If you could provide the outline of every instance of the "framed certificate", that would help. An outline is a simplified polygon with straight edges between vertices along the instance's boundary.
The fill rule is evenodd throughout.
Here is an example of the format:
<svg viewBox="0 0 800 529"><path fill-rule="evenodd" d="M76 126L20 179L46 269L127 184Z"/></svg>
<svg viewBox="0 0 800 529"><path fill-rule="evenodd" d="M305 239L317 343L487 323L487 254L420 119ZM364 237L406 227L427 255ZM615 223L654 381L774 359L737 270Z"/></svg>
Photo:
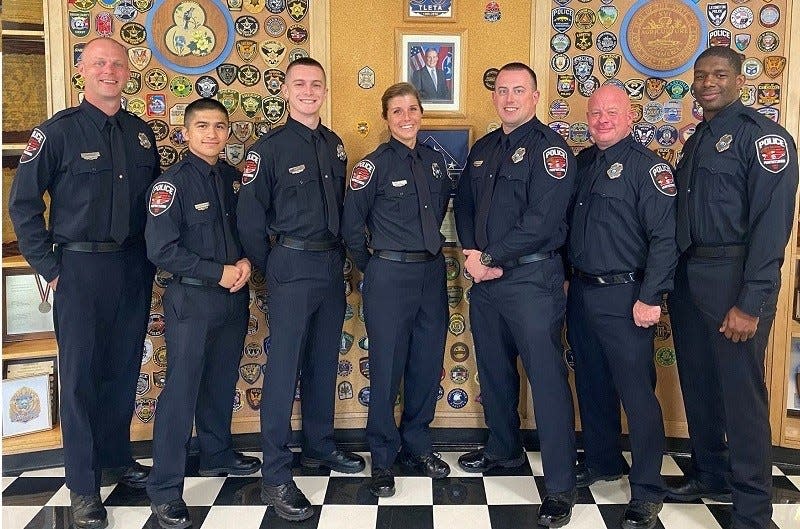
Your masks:
<svg viewBox="0 0 800 529"><path fill-rule="evenodd" d="M2 272L3 279L2 290L3 324L3 342L7 342L47 338L54 338L54 332L52 301L52 294L46 281L29 267L4 268Z"/></svg>
<svg viewBox="0 0 800 529"><path fill-rule="evenodd" d="M53 425L49 384L50 380L47 374L35 376L2 380L3 419L2 434L3 438L52 429Z"/></svg>

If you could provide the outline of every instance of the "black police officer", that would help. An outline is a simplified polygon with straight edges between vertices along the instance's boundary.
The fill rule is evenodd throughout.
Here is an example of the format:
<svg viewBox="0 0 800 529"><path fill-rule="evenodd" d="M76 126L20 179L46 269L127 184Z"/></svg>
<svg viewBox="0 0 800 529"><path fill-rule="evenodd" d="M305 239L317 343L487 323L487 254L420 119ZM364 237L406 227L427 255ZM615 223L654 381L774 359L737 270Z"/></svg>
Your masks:
<svg viewBox="0 0 800 529"><path fill-rule="evenodd" d="M440 231L449 198L449 180L442 154L416 142L423 111L418 91L410 83L399 83L389 87L382 96L382 116L387 122L392 138L354 166L344 207L342 226L343 235L355 263L364 273L363 288L365 322L370 342L370 398L366 434L372 458L371 494L384 497L394 495L394 480L391 468L401 448L399 464L436 479L447 477L451 468L433 452L429 425L434 416L447 331L448 316L444 258L441 252L442 238ZM401 378L404 382L403 412L399 431L394 420L394 409ZM369 252L365 227L370 232Z"/></svg>
<svg viewBox="0 0 800 529"><path fill-rule="evenodd" d="M566 213L575 183L575 160L564 140L534 116L538 97L535 72L522 63L509 63L499 70L492 99L503 127L479 139L473 147L459 185L455 205L456 225L466 258L465 267L475 282L470 299L471 328L475 342L485 418L490 431L486 447L460 456L459 465L468 472L482 472L498 466L515 467L526 462L519 435L518 397L519 381L516 358L520 356L532 386L537 427L541 445L547 493L539 510L538 524L557 528L569 521L575 499L574 448L574 414L560 338L565 308L563 263L557 251L564 244L567 232Z"/></svg>
<svg viewBox="0 0 800 529"><path fill-rule="evenodd" d="M613 86L602 86L588 100L587 122L595 145L584 150L577 156L578 186L572 209L568 249L569 260L573 268L567 303L567 326L569 342L575 355L576 386L582 425L585 460L578 465L577 485L585 487L597 481L618 479L627 469L621 447L620 397L628 418L633 462L630 477L632 499L623 516L622 527L626 529L651 528L656 525L666 490L660 474L665 435L660 405L655 395L656 375L653 360L654 327L661 317L661 299L671 289L677 254L675 235L676 190L670 166L630 136L633 117L629 98L624 90Z"/></svg>
<svg viewBox="0 0 800 529"><path fill-rule="evenodd" d="M744 82L741 56L728 47L710 47L694 63L693 93L705 116L686 144L675 172L678 191L677 240L681 254L675 276L675 289L669 300L680 380L691 438L694 474L667 494L673 499L694 500L704 496L724 500L732 489L733 528L762 528L771 524L771 444L764 370L765 349L775 314L784 250L792 228L798 172L796 144L785 129L739 102L739 90Z"/></svg>
<svg viewBox="0 0 800 529"><path fill-rule="evenodd" d="M229 122L226 108L215 99L198 99L187 106L184 118L184 132L189 151L185 158L165 172L151 187L146 232L148 254L152 262L173 275L163 298L166 323L165 337L169 356L166 384L159 398L153 437L153 467L146 488L159 524L166 529L178 529L192 525L182 497L188 443L195 423L200 449L200 476L214 476L224 474L245 475L257 471L261 463L259 459L233 451L230 429L233 397L238 376L238 365L249 318L247 282L251 271L250 261L244 256L237 234L235 208L240 174L236 169L217 159L228 138Z"/></svg>
<svg viewBox="0 0 800 529"><path fill-rule="evenodd" d="M77 68L85 82L85 100L78 106L60 112L35 129L22 156L9 198L9 210L23 255L54 291L54 319L59 350L60 402L66 478L75 525L80 528L106 527L107 517L99 495L102 468L122 468L120 482L139 488L144 487L149 469L133 462L129 434L155 268L147 261L144 238L146 191L159 172L154 134L143 121L120 108L121 94L130 74L125 47L109 38L98 38L87 43ZM45 222L43 194L46 190L51 198L48 227Z"/></svg>
<svg viewBox="0 0 800 529"><path fill-rule="evenodd" d="M286 124L261 137L248 152L238 207L238 228L243 246L255 267L265 272L269 294L268 303L271 332L271 352L264 377L261 410L263 458L261 499L285 519L297 521L313 516L312 506L293 481L291 471L292 453L288 446L292 405L299 372L304 441L301 464L307 467L323 466L345 473L359 472L365 468L363 457L336 449L333 436L333 416L339 345L345 309L343 265L344 254L339 237L339 224L345 184L346 154L339 137L320 123L319 110L327 94L324 69L315 59L301 58L289 64L282 90L290 108ZM276 236L274 248L270 248L270 235Z"/></svg>

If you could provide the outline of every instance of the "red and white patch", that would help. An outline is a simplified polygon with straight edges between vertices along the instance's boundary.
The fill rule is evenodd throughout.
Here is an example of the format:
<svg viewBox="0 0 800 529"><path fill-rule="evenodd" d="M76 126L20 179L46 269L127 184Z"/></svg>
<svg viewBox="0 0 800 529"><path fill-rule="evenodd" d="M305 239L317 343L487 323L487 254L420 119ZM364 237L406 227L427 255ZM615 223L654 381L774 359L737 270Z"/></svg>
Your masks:
<svg viewBox="0 0 800 529"><path fill-rule="evenodd" d="M34 128L27 144L21 156L20 163L26 163L36 158L41 151L43 145L46 140L46 136L39 128Z"/></svg>
<svg viewBox="0 0 800 529"><path fill-rule="evenodd" d="M776 174L782 171L789 164L789 152L786 140L782 137L774 134L770 134L757 139L755 143L759 164L767 171Z"/></svg>
<svg viewBox="0 0 800 529"><path fill-rule="evenodd" d="M551 147L546 149L543 153L544 166L547 173L554 178L561 179L565 177L568 169L568 160L566 151L562 148L558 147Z"/></svg>
<svg viewBox="0 0 800 529"><path fill-rule="evenodd" d="M173 203L176 192L176 187L171 183L162 181L153 185L149 202L149 211L152 216L156 217L167 211Z"/></svg>
<svg viewBox="0 0 800 529"><path fill-rule="evenodd" d="M257 152L250 151L247 155L241 181L241 185L246 185L255 180L259 171L261 158Z"/></svg>
<svg viewBox="0 0 800 529"><path fill-rule="evenodd" d="M665 195L670 196L676 196L677 190L672 171L669 165L665 163L659 163L650 168L649 172L652 180L656 188Z"/></svg>
<svg viewBox="0 0 800 529"><path fill-rule="evenodd" d="M354 166L350 180L350 188L355 191L362 189L368 185L375 171L375 166L369 159L363 159Z"/></svg>

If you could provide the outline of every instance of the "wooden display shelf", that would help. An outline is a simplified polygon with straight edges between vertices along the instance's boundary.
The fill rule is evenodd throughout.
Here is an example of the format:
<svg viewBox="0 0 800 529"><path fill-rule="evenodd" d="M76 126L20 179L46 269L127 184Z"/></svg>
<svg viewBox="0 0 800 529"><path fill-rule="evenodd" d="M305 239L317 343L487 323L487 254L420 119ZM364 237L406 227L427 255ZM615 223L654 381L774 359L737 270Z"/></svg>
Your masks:
<svg viewBox="0 0 800 529"><path fill-rule="evenodd" d="M26 340L27 341L13 342L3 344L2 353L2 357L4 361L29 359L51 357L57 355L57 344L55 339L50 338L48 339Z"/></svg>
<svg viewBox="0 0 800 529"><path fill-rule="evenodd" d="M6 438L2 440L3 448L3 456L8 455L47 450L58 449L62 447L62 438L60 425L56 425L53 429L12 437Z"/></svg>

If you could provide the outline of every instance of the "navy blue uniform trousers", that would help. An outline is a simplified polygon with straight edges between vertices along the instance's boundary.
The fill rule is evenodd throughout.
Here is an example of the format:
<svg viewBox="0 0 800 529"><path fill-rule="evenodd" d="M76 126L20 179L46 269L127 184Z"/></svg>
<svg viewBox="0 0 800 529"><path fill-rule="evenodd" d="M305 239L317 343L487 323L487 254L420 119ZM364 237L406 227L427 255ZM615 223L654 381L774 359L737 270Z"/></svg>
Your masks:
<svg viewBox="0 0 800 529"><path fill-rule="evenodd" d="M366 436L370 449L373 467L390 469L401 446L412 455L422 455L432 452L432 442L429 426L434 417L446 338L448 313L444 257L440 253L437 258L429 262L411 263L394 262L375 257L371 258L364 277L363 289L365 322L369 339L370 400ZM403 410L399 430L395 423L394 406L402 377L404 381Z"/></svg>
<svg viewBox="0 0 800 529"><path fill-rule="evenodd" d="M342 249L319 251L296 250L276 245L269 254L265 273L267 280L269 321L271 344L264 379L260 414L263 452L262 476L265 485L279 485L292 480L291 465L293 457L288 445L291 437L291 415L298 375L300 376L301 408L304 438L304 451L312 457L326 455L335 450L333 434L333 418L339 347L346 304L345 300Z"/></svg>
<svg viewBox="0 0 800 529"><path fill-rule="evenodd" d="M744 262L742 257L714 258L688 258L682 255L676 270L675 289L668 302L673 327L677 361L692 447L692 463L698 479L712 487L719 488L728 482L732 489L734 506L732 527L736 529L769 527L771 516L771 445L767 393L764 375L765 350L774 317L778 288L766 304L754 338L737 344L725 338L719 329L729 309L736 304L742 283Z"/></svg>
<svg viewBox="0 0 800 529"><path fill-rule="evenodd" d="M249 296L247 286L234 294L221 287L185 285L174 280L167 288L163 300L165 315L165 338L168 356L166 384L159 397L155 421L153 441L153 468L149 476L147 490L153 504L162 504L182 497L187 452L194 422L201 456L201 468L227 467L234 460L230 430L234 392L239 375L238 368L249 318L248 305Z"/></svg>
<svg viewBox="0 0 800 529"><path fill-rule="evenodd" d="M93 494L99 490L101 469L131 465L132 461L129 433L150 305L154 268L146 258L145 246L141 243L116 252L88 253L65 250L61 252L60 275L54 297L54 319L59 352L59 365L61 389L60 409L65 461L66 485L72 491L81 495Z"/></svg>
<svg viewBox="0 0 800 529"><path fill-rule="evenodd" d="M611 475L624 473L628 465L622 456L621 433L620 398L628 419L633 463L630 474L632 498L656 503L663 501L665 493L664 484L660 474L665 438L661 408L655 394L656 374L653 362L653 343L655 327L643 328L636 326L633 320L632 309L638 298L640 286L638 282L616 285L591 285L576 277L570 283L567 307L567 325L569 342L575 357L576 384L583 434L583 443L587 466L600 474Z"/></svg>
<svg viewBox="0 0 800 529"><path fill-rule="evenodd" d="M516 458L522 453L522 446L519 433L520 421L518 411L520 381L516 363L519 356L531 383L536 426L541 446L545 485L549 493L569 492L575 488L574 461L575 452L574 411L560 336L564 320L566 298L563 291L563 262L557 257L504 270L504 275L498 279L475 284L471 289L470 306L471 327L474 339L485 419L489 429L489 437L485 448L486 454L494 458Z"/></svg>

